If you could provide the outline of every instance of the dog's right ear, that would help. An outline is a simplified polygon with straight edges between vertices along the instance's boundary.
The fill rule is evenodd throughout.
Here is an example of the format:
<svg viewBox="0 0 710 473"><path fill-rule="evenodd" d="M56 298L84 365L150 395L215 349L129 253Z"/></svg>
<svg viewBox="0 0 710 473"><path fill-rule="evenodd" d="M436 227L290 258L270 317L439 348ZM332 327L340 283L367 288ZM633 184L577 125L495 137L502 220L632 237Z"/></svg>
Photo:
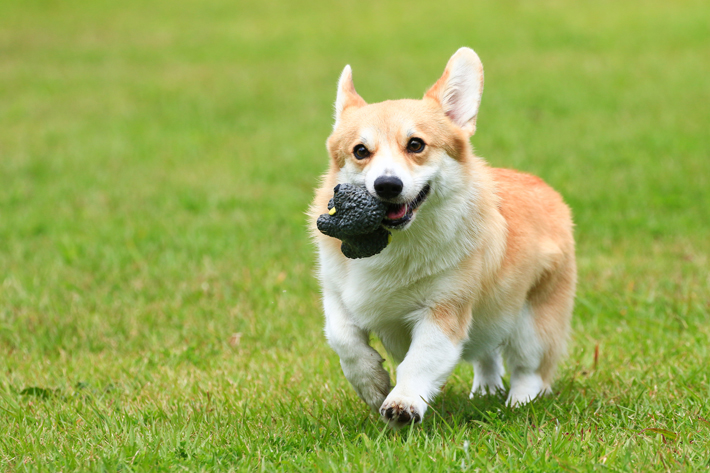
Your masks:
<svg viewBox="0 0 710 473"><path fill-rule="evenodd" d="M335 105L335 119L334 130L338 126L343 112L346 108L354 106L360 107L368 104L356 92L352 78L352 71L350 65L346 65L341 74L338 84L337 95Z"/></svg>

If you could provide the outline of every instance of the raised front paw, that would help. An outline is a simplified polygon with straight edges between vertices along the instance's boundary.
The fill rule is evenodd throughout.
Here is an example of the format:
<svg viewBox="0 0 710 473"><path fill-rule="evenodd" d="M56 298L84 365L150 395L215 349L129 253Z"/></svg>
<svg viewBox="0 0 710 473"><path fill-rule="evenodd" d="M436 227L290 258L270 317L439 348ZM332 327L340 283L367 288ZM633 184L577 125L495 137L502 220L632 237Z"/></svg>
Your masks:
<svg viewBox="0 0 710 473"><path fill-rule="evenodd" d="M381 406L379 411L384 421L386 421L390 427L398 429L408 424L421 422L426 409L426 404L421 398L417 399L403 396L394 396L390 395Z"/></svg>
<svg viewBox="0 0 710 473"><path fill-rule="evenodd" d="M354 363L347 363L341 360L341 365L346 378L350 381L359 397L366 403L376 412L390 392L390 382L389 373L383 369L381 364L384 360L378 355L373 355L371 359L361 359Z"/></svg>
<svg viewBox="0 0 710 473"><path fill-rule="evenodd" d="M355 387L358 396L374 410L375 412L389 393L390 389L389 378L382 375L379 380L361 384Z"/></svg>

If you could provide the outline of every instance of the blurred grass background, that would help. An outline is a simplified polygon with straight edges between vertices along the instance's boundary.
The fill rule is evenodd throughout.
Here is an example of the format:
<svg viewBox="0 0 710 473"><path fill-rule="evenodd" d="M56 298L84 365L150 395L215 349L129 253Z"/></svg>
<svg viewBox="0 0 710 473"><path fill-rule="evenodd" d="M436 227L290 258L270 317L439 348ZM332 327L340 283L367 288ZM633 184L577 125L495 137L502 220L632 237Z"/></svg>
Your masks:
<svg viewBox="0 0 710 473"><path fill-rule="evenodd" d="M134 1L29 0L0 2L0 370L0 464L4 470L228 470L232 469L301 470L597 469L695 469L708 466L710 446L708 351L710 335L710 223L710 10L705 1L583 1L365 2ZM518 411L507 410L499 399L467 401L472 369L460 366L422 427L395 433L385 431L344 380L337 358L324 342L312 247L306 234L304 212L327 162L324 142L330 131L336 79L345 64L352 64L357 91L368 101L420 96L441 74L450 54L463 45L474 47L484 62L487 80L473 147L494 166L513 167L539 175L564 195L576 215L580 280L570 357L562 367L555 396Z"/></svg>

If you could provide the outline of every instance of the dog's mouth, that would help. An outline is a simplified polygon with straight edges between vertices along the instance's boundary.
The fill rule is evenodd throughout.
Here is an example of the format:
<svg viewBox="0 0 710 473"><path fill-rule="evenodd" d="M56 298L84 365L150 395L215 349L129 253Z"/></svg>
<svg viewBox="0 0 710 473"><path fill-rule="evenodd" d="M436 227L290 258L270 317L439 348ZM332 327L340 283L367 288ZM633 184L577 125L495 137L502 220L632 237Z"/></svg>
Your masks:
<svg viewBox="0 0 710 473"><path fill-rule="evenodd" d="M390 203L387 208L385 216L382 223L385 227L394 228L400 228L407 224L413 217L414 213L427 197L430 191L430 186L427 184L417 196L411 201L407 203Z"/></svg>

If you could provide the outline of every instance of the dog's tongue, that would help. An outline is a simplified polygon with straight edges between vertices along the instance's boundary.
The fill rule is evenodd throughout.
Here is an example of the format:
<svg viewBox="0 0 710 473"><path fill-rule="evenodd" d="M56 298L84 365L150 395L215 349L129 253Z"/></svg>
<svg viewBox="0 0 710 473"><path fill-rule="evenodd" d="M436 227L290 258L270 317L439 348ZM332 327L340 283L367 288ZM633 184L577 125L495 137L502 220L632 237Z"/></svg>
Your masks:
<svg viewBox="0 0 710 473"><path fill-rule="evenodd" d="M390 220L398 220L404 217L406 213L406 204L398 204L396 205L391 205L387 211L386 218Z"/></svg>

